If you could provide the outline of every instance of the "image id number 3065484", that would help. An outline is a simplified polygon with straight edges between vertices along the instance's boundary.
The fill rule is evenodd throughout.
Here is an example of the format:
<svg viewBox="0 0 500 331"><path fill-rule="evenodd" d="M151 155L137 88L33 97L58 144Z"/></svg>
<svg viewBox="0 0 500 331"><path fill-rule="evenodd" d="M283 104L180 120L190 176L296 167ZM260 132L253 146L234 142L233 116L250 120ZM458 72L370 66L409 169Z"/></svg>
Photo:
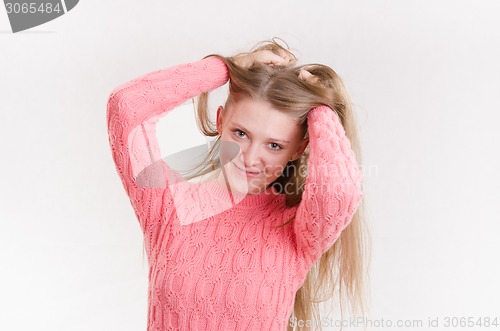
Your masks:
<svg viewBox="0 0 500 331"><path fill-rule="evenodd" d="M33 3L10 3L6 2L5 5L8 14L15 13L22 13L26 14L31 13L51 13L55 12L59 13L64 10L60 7L60 3L56 3L54 6L51 2Z"/></svg>

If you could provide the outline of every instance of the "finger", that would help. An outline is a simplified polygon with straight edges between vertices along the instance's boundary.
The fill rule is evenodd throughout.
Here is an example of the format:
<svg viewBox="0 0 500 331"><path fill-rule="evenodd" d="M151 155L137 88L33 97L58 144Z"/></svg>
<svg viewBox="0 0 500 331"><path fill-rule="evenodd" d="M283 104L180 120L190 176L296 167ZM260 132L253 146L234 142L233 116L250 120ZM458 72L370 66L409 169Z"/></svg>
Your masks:
<svg viewBox="0 0 500 331"><path fill-rule="evenodd" d="M288 63L288 60L279 55L276 54L272 52L270 52L266 57L264 60L264 63L268 64L279 65L284 65Z"/></svg>
<svg viewBox="0 0 500 331"><path fill-rule="evenodd" d="M309 72L306 70L302 68L299 73L299 78L306 80L309 78L311 78L313 75Z"/></svg>
<svg viewBox="0 0 500 331"><path fill-rule="evenodd" d="M293 56L288 52L283 49L278 49L278 51L279 55L283 58L285 63L289 63L295 60Z"/></svg>
<svg viewBox="0 0 500 331"><path fill-rule="evenodd" d="M298 76L299 76L299 78L311 84L316 85L314 84L319 84L319 78L308 71L304 69L301 69Z"/></svg>

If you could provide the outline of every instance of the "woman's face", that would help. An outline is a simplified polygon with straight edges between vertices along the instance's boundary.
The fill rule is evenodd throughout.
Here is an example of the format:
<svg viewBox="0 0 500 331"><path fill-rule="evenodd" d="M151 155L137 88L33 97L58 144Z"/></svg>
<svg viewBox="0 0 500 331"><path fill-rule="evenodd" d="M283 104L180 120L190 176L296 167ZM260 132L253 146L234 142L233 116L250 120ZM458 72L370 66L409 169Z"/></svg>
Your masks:
<svg viewBox="0 0 500 331"><path fill-rule="evenodd" d="M268 185L280 176L288 162L299 158L307 146L308 139L302 139L302 129L294 118L273 108L266 102L246 98L224 109L221 105L217 111L217 130L221 136L221 145L220 158L229 182L230 190L242 194L258 194L267 189ZM227 186L222 171L217 180L222 185Z"/></svg>

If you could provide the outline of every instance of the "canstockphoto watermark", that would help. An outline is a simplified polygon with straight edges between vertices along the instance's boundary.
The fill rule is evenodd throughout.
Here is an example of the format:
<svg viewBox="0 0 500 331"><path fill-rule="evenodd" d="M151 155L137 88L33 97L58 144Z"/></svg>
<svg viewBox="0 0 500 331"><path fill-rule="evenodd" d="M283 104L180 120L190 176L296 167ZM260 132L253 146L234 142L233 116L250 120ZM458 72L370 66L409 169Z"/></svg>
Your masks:
<svg viewBox="0 0 500 331"><path fill-rule="evenodd" d="M362 172L362 168L351 162L335 162L335 160L317 160L308 166L303 164L297 165L288 163L284 166L280 164L273 164L259 169L261 173L256 178L246 177L236 170L237 166L234 162L241 164L239 145L233 142L221 141L219 154L206 159L207 151L207 145L200 145L171 155L153 162L142 169L143 165L131 164L137 186L145 188L168 188L173 201L175 210L182 225L190 225L209 218L232 208L253 192L261 192L265 195L274 195L276 191L281 194L296 194L301 193L303 198L319 200L332 197L338 202L335 206L343 204L349 208L354 208L359 196L358 188ZM198 208L192 202L192 197L203 195L211 202L203 208ZM300 185L294 185L294 180L287 179L294 174L299 174L307 179L302 192ZM207 172L208 176L199 177L193 169L195 165L203 166L203 170ZM181 174L190 169L193 176ZM220 191L224 181L228 189ZM207 161L218 159L217 165ZM208 185L201 185L200 182L213 182ZM348 209L341 208L338 212L342 213ZM265 189L272 185L274 190ZM284 175L281 182L279 175Z"/></svg>
<svg viewBox="0 0 500 331"><path fill-rule="evenodd" d="M359 316L346 319L336 319L324 317L320 320L302 320L295 317L290 318L289 323L290 327L316 327L320 325L323 327L333 327L337 328L341 327L360 328L394 328L398 329L407 328L449 328L453 329L460 328L498 328L500 325L496 316L429 316L422 318L399 319L383 318L371 318Z"/></svg>
<svg viewBox="0 0 500 331"><path fill-rule="evenodd" d="M13 34L14 33L35 27L55 19L65 14L74 8L80 0L4 0L4 3L10 23Z"/></svg>
<svg viewBox="0 0 500 331"><path fill-rule="evenodd" d="M299 164L289 163L284 166L278 165L266 165L259 170L267 175L265 177L289 177L295 174L298 174L303 177L310 177L314 176L314 181L320 189L330 189L334 184L338 188L343 185L351 185L358 180L360 175L363 178L379 176L379 172L378 165L359 165L348 162L338 162L332 161L326 164L323 160L312 167L310 165L310 160L305 164ZM186 170L191 170L203 160L207 154L207 145L203 144L176 153L152 162L137 173L136 181L139 186L153 188L165 188L167 180L163 171L163 166L166 165L170 171L177 173L185 173ZM221 140L220 146L221 152L214 157L219 161L217 169L215 167L215 162L206 162L204 170L208 170L211 166L213 172L220 172L222 167L232 163L240 152L238 144ZM293 194L298 192L292 192L292 185L283 186L282 193ZM259 188L252 186L262 184L259 182L249 181L249 188ZM241 164L241 160L233 163ZM314 191L317 194L323 192ZM208 177L209 180L214 178ZM195 171L190 174L196 173Z"/></svg>

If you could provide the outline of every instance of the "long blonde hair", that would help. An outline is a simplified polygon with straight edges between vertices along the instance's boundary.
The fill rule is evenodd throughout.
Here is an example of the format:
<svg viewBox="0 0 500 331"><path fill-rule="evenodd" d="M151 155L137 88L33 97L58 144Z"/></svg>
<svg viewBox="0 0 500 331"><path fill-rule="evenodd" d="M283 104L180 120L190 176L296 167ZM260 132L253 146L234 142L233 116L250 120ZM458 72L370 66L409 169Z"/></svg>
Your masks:
<svg viewBox="0 0 500 331"><path fill-rule="evenodd" d="M224 109L243 98L258 99L267 102L276 109L284 112L299 120L303 128L303 137L307 138L307 114L312 108L323 104L328 106L338 114L359 164L363 162L350 98L339 76L330 67L320 64L310 64L298 66L272 66L257 63L248 68L241 68L234 63L233 58L238 55L264 50L270 50L278 55L279 50L284 50L297 59L289 49L278 44L274 39L260 42L249 52L227 57L217 54L210 54L204 57L217 57L225 62L229 71L229 92ZM336 288L340 303L342 321L342 299L345 295L349 301L352 313L360 312L363 316L367 305L365 299L368 290L369 250L366 250L370 238L365 220L363 199L360 203L350 222L330 249L325 252L309 271L303 284L296 294L292 316L295 320L303 321L304 327L293 328L289 322L287 330L311 330L306 322L312 323L322 330L319 303L334 298ZM216 156L220 149L220 136L209 116L208 101L209 92L199 94L196 110L197 125L203 135L217 138L205 157L195 168L201 169L186 179L208 174L221 167L220 159ZM303 169L307 167L309 145L300 158L289 162L281 175L272 184L279 192L281 187L286 187L286 205L290 207L300 203L305 182L304 171L288 171L288 167L295 169ZM301 69L305 69L315 77L316 81L306 81L298 77ZM280 226L286 226L293 222L292 218Z"/></svg>

